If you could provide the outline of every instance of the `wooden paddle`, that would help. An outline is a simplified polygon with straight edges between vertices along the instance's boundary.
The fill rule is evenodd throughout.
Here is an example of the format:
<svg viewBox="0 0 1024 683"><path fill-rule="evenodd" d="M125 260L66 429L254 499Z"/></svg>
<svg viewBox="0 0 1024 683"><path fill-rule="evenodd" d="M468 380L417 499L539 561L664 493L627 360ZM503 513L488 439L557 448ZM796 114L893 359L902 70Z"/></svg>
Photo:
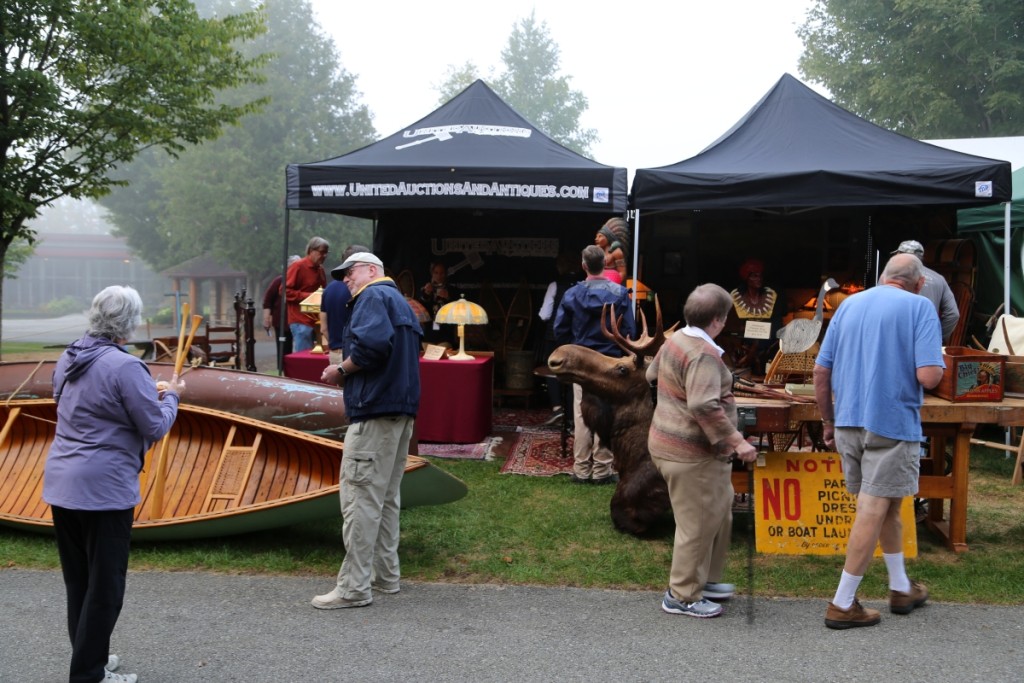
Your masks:
<svg viewBox="0 0 1024 683"><path fill-rule="evenodd" d="M170 440L169 430L161 442L158 458L155 464L155 476L151 506L151 518L161 518L163 509L166 472L166 463ZM185 360L197 330L202 320L202 316L195 315L191 317L191 328L186 341L185 335L186 323L189 317L189 305L186 301L182 306L182 319L174 370L174 375L179 377Z"/></svg>

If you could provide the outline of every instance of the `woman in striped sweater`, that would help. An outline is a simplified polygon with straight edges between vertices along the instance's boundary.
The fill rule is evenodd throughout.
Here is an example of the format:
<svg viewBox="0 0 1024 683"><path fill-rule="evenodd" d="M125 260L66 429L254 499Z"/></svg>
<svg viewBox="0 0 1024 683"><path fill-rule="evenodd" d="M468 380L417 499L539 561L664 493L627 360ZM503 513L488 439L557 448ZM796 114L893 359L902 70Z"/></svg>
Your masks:
<svg viewBox="0 0 1024 683"><path fill-rule="evenodd" d="M668 613L707 618L721 615L722 607L708 599L729 599L735 590L733 585L721 582L730 540L731 510L734 494L731 482L731 461L734 457L748 463L756 459L756 450L737 429L737 416L731 372L720 359L723 351L713 340L722 332L732 306L731 295L718 285L699 285L688 297L684 307L685 326L666 341L647 371L648 381L657 382L657 402L647 443L654 463L666 481L676 526L669 586L661 607Z"/></svg>

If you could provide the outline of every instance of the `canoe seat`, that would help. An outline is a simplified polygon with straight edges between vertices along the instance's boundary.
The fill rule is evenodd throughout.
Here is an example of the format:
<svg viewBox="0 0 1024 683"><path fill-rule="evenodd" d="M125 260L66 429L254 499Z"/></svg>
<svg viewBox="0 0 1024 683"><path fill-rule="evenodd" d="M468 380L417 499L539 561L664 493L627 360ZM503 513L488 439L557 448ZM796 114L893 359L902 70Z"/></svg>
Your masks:
<svg viewBox="0 0 1024 683"><path fill-rule="evenodd" d="M263 435L258 432L251 446L239 446L233 444L237 427L231 426L216 468L213 483L204 503L203 512L233 508L239 504L250 475L256 455Z"/></svg>

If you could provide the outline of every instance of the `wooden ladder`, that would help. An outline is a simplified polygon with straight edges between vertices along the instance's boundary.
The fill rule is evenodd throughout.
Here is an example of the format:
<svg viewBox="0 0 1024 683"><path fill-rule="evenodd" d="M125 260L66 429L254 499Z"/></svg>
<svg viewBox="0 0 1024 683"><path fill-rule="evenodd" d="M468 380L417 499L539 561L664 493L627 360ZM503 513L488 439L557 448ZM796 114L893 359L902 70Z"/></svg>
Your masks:
<svg viewBox="0 0 1024 683"><path fill-rule="evenodd" d="M238 505L250 476L255 458L262 439L262 434L258 432L251 446L238 446L233 444L236 433L236 426L231 426L219 459L213 482L204 502L202 512L209 512L222 509L229 509Z"/></svg>

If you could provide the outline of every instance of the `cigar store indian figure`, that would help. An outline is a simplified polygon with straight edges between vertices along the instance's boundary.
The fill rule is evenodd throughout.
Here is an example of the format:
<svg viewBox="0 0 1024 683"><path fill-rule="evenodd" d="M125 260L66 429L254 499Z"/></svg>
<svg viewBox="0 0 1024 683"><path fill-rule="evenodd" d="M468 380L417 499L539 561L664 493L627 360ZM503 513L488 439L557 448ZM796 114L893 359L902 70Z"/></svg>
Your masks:
<svg viewBox="0 0 1024 683"><path fill-rule="evenodd" d="M743 341L734 354L734 367L738 369L750 367L762 372L768 359L767 353L775 336L774 332L781 322L782 312L777 304L777 292L763 284L764 265L762 261L752 258L747 260L739 267L739 275L742 285L730 292L733 303L733 307L739 322L739 334Z"/></svg>

